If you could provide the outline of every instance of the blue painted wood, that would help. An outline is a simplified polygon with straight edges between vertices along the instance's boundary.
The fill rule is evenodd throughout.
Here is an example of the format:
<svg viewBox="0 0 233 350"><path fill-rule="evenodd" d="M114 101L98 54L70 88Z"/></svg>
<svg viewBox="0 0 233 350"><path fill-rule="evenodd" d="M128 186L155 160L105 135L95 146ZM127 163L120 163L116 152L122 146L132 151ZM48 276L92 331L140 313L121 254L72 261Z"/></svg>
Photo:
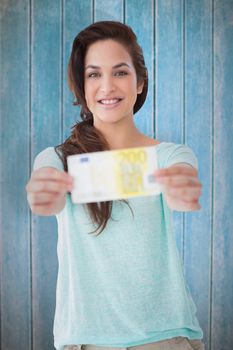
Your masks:
<svg viewBox="0 0 233 350"><path fill-rule="evenodd" d="M38 0L33 2L32 11L32 75L31 79L32 97L32 109L31 113L32 123L31 137L32 149L32 160L44 148L58 144L61 139L61 92L62 84L61 65L62 49L61 45L62 25L62 11L61 2L56 1L50 2L43 0ZM55 307L55 289L57 273L57 258L56 247L57 241L56 222L55 217L41 217L33 214L32 229L32 285L33 345L33 350L49 350L53 349L53 334L52 330Z"/></svg>
<svg viewBox="0 0 233 350"><path fill-rule="evenodd" d="M1 136L0 140L1 159L0 176L1 190L0 238L1 306L1 327L0 348L4 350L9 349L16 349L23 350L31 348L31 299L30 280L31 276L30 257L30 218L26 198L25 187L29 173L29 136L29 73L28 69L29 59L29 43L28 39L29 33L28 2L22 0L20 4L16 1L1 1L0 6L1 41L0 72L1 86L0 95L1 117Z"/></svg>
<svg viewBox="0 0 233 350"><path fill-rule="evenodd" d="M142 108L135 115L135 123L138 128L143 132L149 136L154 137L154 80L154 72L153 68L154 56L154 25L153 21L154 15L154 8L153 1L148 1L138 0L136 6L134 0L127 0L125 8L125 22L130 26L131 26L137 36L139 45L142 47L143 52L145 61L148 71L149 82L147 98Z"/></svg>
<svg viewBox="0 0 233 350"><path fill-rule="evenodd" d="M233 165L232 161L233 143L232 139L233 131L233 125L232 121L233 111L233 67L232 63L233 55L233 1L227 0L224 1L214 0L214 44L213 48L214 72L214 138L213 161L214 167L213 174L213 259L211 308L213 317L211 327L211 344L213 350L221 349L226 350L233 349L233 240L232 202L233 186L232 178L233 172Z"/></svg>
<svg viewBox="0 0 233 350"><path fill-rule="evenodd" d="M191 0L185 4L184 13L185 22L184 33L184 93L185 129L185 141L193 150L198 158L199 166L199 177L203 187L203 194L201 197L200 202L202 209L197 212L185 213L185 218L184 227L185 231L184 242L184 261L185 275L194 300L197 306L197 315L204 333L204 341L207 347L209 347L210 308L209 304L210 298L211 278L211 235L211 202L212 190L210 185L212 174L211 154L212 148L212 87L212 6L209 0Z"/></svg>
<svg viewBox="0 0 233 350"><path fill-rule="evenodd" d="M79 117L79 108L72 106L73 97L67 88L66 77L67 65L72 43L76 34L94 20L115 19L125 21L133 28L143 49L149 73L149 90L147 102L135 117L137 125L143 132L160 140L188 144L198 157L200 179L203 184L203 193L201 199L202 210L198 212L174 213L174 228L179 250L183 259L186 278L196 305L198 318L204 330L206 350L231 350L233 346L232 326L233 322L233 247L230 197L233 192L232 183L232 128L231 117L233 110L232 94L233 22L233 0L203 0L175 1L109 0L107 8L105 0L87 1L74 0L50 2L42 0L1 0L0 5L0 23L1 27L0 64L1 90L0 99L1 121L1 204L0 242L1 284L0 312L1 316L1 349L47 350L53 348L53 336L52 331L55 303L55 293L57 270L56 244L57 240L57 225L54 217L41 217L31 215L27 205L25 187L28 180L33 159L45 147L55 145L64 140L70 133L70 128Z"/></svg>
<svg viewBox="0 0 233 350"><path fill-rule="evenodd" d="M155 47L156 67L155 65L156 73L155 79L156 91L155 109L156 111L156 131L157 139L161 141L166 141L178 143L184 143L185 139L184 130L184 102L183 69L184 59L183 36L183 9L181 0L167 1L158 0L155 8L156 18L156 42ZM183 248L184 238L184 221L183 223L184 214L179 212L174 212L174 230L178 248L182 258L184 253Z"/></svg>
<svg viewBox="0 0 233 350"><path fill-rule="evenodd" d="M75 0L70 0L64 3L63 37L63 105L63 116L62 120L63 126L63 141L69 136L71 132L71 128L76 122L80 120L80 106L73 106L74 96L70 91L67 84L67 71L68 61L71 53L73 41L77 34L83 29L91 23L94 16L93 4L92 0L85 1Z"/></svg>
<svg viewBox="0 0 233 350"><path fill-rule="evenodd" d="M123 0L108 0L107 4L105 0L96 0L95 2L94 15L94 21L110 20L117 21L121 21L125 20L123 18L124 4Z"/></svg>

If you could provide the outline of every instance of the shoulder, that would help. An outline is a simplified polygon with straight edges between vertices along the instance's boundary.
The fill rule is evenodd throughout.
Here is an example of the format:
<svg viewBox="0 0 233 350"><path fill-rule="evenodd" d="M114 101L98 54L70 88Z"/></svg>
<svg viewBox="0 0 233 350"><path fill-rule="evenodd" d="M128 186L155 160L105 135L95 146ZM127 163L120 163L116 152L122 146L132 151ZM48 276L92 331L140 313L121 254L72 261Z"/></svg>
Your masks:
<svg viewBox="0 0 233 350"><path fill-rule="evenodd" d="M138 143L141 144L139 145L145 147L148 146L156 146L160 144L161 142L145 135L142 135L144 136L140 139Z"/></svg>
<svg viewBox="0 0 233 350"><path fill-rule="evenodd" d="M170 166L177 163L186 163L197 169L198 169L198 161L196 156L194 152L188 145L171 142L161 142L159 146L158 148L157 146L157 151L160 162L160 166L161 168Z"/></svg>
<svg viewBox="0 0 233 350"><path fill-rule="evenodd" d="M37 168L48 166L57 168L59 170L64 170L63 164L60 158L55 149L55 147L48 147L46 148L37 154L34 160L33 169L34 170L39 169Z"/></svg>
<svg viewBox="0 0 233 350"><path fill-rule="evenodd" d="M158 160L159 168L166 168L175 164L179 163L183 163L184 166L191 166L197 169L198 165L197 159L194 153L191 148L184 144L180 144L172 142L162 141L157 140L144 135L141 141L141 145L145 147L146 146L155 146Z"/></svg>

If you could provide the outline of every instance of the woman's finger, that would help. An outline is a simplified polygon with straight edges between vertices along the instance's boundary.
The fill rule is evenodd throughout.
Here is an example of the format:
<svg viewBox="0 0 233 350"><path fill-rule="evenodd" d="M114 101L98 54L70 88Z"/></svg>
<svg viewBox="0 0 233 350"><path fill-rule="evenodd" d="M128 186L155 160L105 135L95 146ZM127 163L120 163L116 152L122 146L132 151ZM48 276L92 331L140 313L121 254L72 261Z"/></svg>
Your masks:
<svg viewBox="0 0 233 350"><path fill-rule="evenodd" d="M192 211L190 210L194 211L192 210L197 210L201 209L201 207L199 203L198 202L198 201L191 202L189 201L181 200L180 202L186 209Z"/></svg>
<svg viewBox="0 0 233 350"><path fill-rule="evenodd" d="M201 196L202 192L201 186L197 186L193 187L174 187L167 189L167 193L172 196L177 197L181 197L181 198L186 200L193 199L197 199Z"/></svg>
<svg viewBox="0 0 233 350"><path fill-rule="evenodd" d="M33 192L35 193L30 193L27 195L28 201L29 201L31 205L36 206L36 205L49 204L55 200L60 196L63 194L61 193L56 193L58 192L50 193L37 193ZM64 193L65 195L65 192Z"/></svg>
<svg viewBox="0 0 233 350"><path fill-rule="evenodd" d="M166 186L197 186L201 185L202 186L200 182L197 177L193 177L180 175L174 175L172 176L165 176L160 178L156 178L156 180L157 182L165 185Z"/></svg>
<svg viewBox="0 0 233 350"><path fill-rule="evenodd" d="M70 191L72 187L72 185L60 181L46 181L36 180L38 181L33 181L28 184L27 187L27 191L30 192L46 192L44 193L52 192L61 193L65 191Z"/></svg>
<svg viewBox="0 0 233 350"><path fill-rule="evenodd" d="M53 209L54 205L54 203L52 202L47 204L42 203L44 204L38 204L32 205L30 206L32 211L38 214L39 215L51 215L49 214L48 214L48 210L49 210Z"/></svg>
<svg viewBox="0 0 233 350"><path fill-rule="evenodd" d="M190 211L199 210L201 207L197 200L191 200L193 201L187 200L185 200L178 197L174 197L168 194L165 194L166 201L169 207L174 210L181 211Z"/></svg>
<svg viewBox="0 0 233 350"><path fill-rule="evenodd" d="M196 176L198 173L197 169L189 165L188 167L180 164L175 165L177 166L173 165L167 168L160 168L155 171L155 175L158 176L168 176L172 175L181 174L191 176Z"/></svg>
<svg viewBox="0 0 233 350"><path fill-rule="evenodd" d="M36 170L32 173L31 179L40 180L44 180L48 179L50 180L68 182L72 182L73 180L72 176L65 172L59 171L58 169L50 167L43 167Z"/></svg>

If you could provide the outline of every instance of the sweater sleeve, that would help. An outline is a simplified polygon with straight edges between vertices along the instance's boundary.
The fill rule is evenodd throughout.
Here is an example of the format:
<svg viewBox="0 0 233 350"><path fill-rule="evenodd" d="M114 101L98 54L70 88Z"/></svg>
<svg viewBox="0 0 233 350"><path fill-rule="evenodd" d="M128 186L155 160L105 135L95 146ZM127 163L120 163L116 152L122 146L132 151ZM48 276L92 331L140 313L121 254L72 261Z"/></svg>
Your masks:
<svg viewBox="0 0 233 350"><path fill-rule="evenodd" d="M163 155L163 166L161 166L165 168L169 167L174 164L179 163L187 163L198 170L198 160L196 156L190 147L187 146L182 144L168 143L167 142L166 149Z"/></svg>
<svg viewBox="0 0 233 350"><path fill-rule="evenodd" d="M35 157L33 165L33 170L36 170L42 167L53 167L61 171L64 171L63 163L57 154L54 148L55 147L48 147L42 151Z"/></svg>

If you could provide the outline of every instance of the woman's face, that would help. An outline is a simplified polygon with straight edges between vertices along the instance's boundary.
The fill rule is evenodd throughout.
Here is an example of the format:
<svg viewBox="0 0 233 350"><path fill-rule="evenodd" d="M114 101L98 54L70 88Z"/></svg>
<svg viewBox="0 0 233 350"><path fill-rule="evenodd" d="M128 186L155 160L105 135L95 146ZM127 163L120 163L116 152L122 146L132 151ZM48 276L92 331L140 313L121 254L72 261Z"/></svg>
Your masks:
<svg viewBox="0 0 233 350"><path fill-rule="evenodd" d="M143 83L137 86L137 78L135 69L130 55L123 45L111 39L108 39L103 41L98 41L90 45L86 53L84 64L84 86L85 96L88 108L92 112L94 119L94 123L96 126L105 123L114 123L119 121L123 118L129 118L133 117L133 107L137 98L137 94L142 92Z"/></svg>

